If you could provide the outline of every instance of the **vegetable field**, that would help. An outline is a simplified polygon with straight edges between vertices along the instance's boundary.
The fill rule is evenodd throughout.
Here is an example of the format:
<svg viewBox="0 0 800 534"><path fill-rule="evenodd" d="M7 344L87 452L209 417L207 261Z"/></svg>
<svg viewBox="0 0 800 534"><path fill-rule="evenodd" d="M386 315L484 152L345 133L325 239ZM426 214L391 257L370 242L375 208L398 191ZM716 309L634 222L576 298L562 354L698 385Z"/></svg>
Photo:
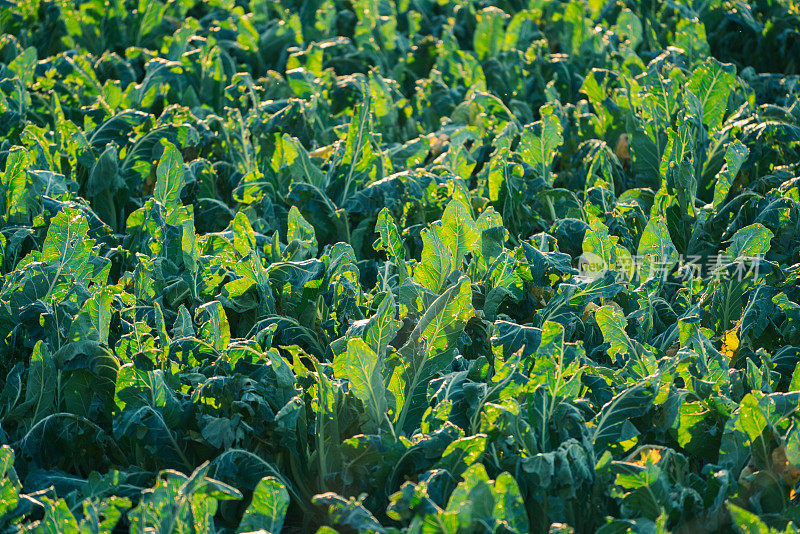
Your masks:
<svg viewBox="0 0 800 534"><path fill-rule="evenodd" d="M799 532L800 516L800 6L795 0L208 0L0 0L0 533L534 533Z"/></svg>

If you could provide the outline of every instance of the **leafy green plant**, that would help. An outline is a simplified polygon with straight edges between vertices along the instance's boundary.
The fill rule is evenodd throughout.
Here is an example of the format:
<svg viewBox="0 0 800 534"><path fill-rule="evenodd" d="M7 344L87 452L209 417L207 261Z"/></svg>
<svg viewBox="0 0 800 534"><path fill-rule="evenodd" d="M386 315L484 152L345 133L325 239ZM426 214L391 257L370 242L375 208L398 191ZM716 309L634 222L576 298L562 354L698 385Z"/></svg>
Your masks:
<svg viewBox="0 0 800 534"><path fill-rule="evenodd" d="M799 523L800 404L800 80L797 75L800 17L793 2L572 0L414 2L353 0L274 1L0 0L0 496L0 532L408 532L793 532Z"/></svg>

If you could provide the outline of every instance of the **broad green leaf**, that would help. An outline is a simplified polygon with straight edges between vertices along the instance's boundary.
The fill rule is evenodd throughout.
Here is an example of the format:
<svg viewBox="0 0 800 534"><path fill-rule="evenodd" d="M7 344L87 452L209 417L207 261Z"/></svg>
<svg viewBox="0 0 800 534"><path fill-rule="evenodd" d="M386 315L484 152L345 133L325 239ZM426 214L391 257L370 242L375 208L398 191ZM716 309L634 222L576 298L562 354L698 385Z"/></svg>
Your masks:
<svg viewBox="0 0 800 534"><path fill-rule="evenodd" d="M289 212L288 221L287 242L290 242L294 240L309 241L315 241L315 233L314 229L302 216L296 206L292 206Z"/></svg>
<svg viewBox="0 0 800 534"><path fill-rule="evenodd" d="M595 260L601 260L602 267L596 271L598 274L601 269L614 269L617 262L617 247L618 237L609 235L608 229L598 217L590 216L590 226L584 236L582 247L587 259Z"/></svg>
<svg viewBox="0 0 800 534"><path fill-rule="evenodd" d="M795 466L800 465L800 428L795 421L792 425L786 435L785 442L785 454L788 461Z"/></svg>
<svg viewBox="0 0 800 534"><path fill-rule="evenodd" d="M646 377L656 371L657 367L655 359L650 351L639 342L630 338L626 331L627 322L625 317L617 308L610 306L604 306L595 311L595 319L603 334L604 341L611 343L608 353L612 358L619 354L626 355L635 362L634 369L640 377Z"/></svg>
<svg viewBox="0 0 800 534"><path fill-rule="evenodd" d="M140 40L149 34L160 24L167 9L166 4L156 0L138 0L138 12L141 16L138 18L137 39L137 46Z"/></svg>
<svg viewBox="0 0 800 534"><path fill-rule="evenodd" d="M161 306L158 302L154 302L154 309L156 328L160 342L162 347L168 347L171 340L166 328L166 324L163 313L163 310Z"/></svg>
<svg viewBox="0 0 800 534"><path fill-rule="evenodd" d="M57 395L56 387L57 373L55 362L51 352L45 342L39 340L33 350L29 366L27 370L27 380L25 392L25 402L16 409L19 413L25 413L29 421L34 423L55 412Z"/></svg>
<svg viewBox="0 0 800 534"><path fill-rule="evenodd" d="M43 532L57 532L60 534L80 534L81 530L76 519L63 499L59 499L55 500L48 497L43 498L45 512L41 527Z"/></svg>
<svg viewBox="0 0 800 534"><path fill-rule="evenodd" d="M761 336L771 323L773 317L781 313L776 309L775 302L775 298L780 298L778 289L766 284L758 284L750 293L746 306L741 311L740 327L737 335L740 339L750 337L754 339Z"/></svg>
<svg viewBox="0 0 800 534"><path fill-rule="evenodd" d="M448 500L446 510L458 513L463 516L459 519L462 527L468 527L473 519L485 519L493 516L494 502L489 484L490 480L483 464L477 463L472 465L463 473L462 478Z"/></svg>
<svg viewBox="0 0 800 534"><path fill-rule="evenodd" d="M640 270L640 279L645 281L649 278L665 276L678 261L678 253L671 240L666 224L660 219L651 219L645 228L640 239L637 251Z"/></svg>
<svg viewBox="0 0 800 534"><path fill-rule="evenodd" d="M505 34L504 28L506 21L510 16L497 7L491 6L483 9L477 13L477 24L474 35L474 49L479 59L484 60L490 57L496 56L502 48Z"/></svg>
<svg viewBox="0 0 800 534"><path fill-rule="evenodd" d="M476 222L477 228L480 234L476 251L474 254L476 261L471 262L470 269L470 276L474 278L479 273L485 273L500 256L504 253L505 247L505 243L509 234L508 230L503 226L502 217L490 207L483 211Z"/></svg>
<svg viewBox="0 0 800 534"><path fill-rule="evenodd" d="M430 228L422 231L423 249L420 262L416 266L414 272L414 280L435 293L439 293L446 278L452 270L453 266L450 249L443 243L440 237L440 223L436 223Z"/></svg>
<svg viewBox="0 0 800 534"><path fill-rule="evenodd" d="M409 276L408 269L405 259L405 252L403 242L394 219L388 209L384 207L379 213L375 227L380 237L375 246L376 250L383 250L392 258L396 265L400 278L400 284Z"/></svg>
<svg viewBox="0 0 800 534"><path fill-rule="evenodd" d="M317 256L318 248L318 244L314 228L302 215L296 205L292 206L288 213L287 234L287 246L284 255L287 259L297 261L315 257Z"/></svg>
<svg viewBox="0 0 800 534"><path fill-rule="evenodd" d="M409 412L414 411L414 419L424 411L425 389L430 378L448 362L440 360L450 354L447 350L460 335L467 321L473 314L471 286L467 277L461 277L458 282L443 292L430 306L425 312L410 335L408 341L399 351L404 365L402 381L405 385L404 401L398 415L398 428L404 430L406 424L414 424L413 420L407 422Z"/></svg>
<svg viewBox="0 0 800 534"><path fill-rule="evenodd" d="M251 285L255 285L259 297L258 307L259 315L275 312L274 298L269 283L269 275L262 262L253 229L244 213L238 212L235 217L232 225L234 249L240 258L235 267L235 273L242 277L227 283L224 287L224 292L228 292L228 296L245 293Z"/></svg>
<svg viewBox="0 0 800 534"><path fill-rule="evenodd" d="M195 225L193 217L186 217L181 222L181 229L182 233L181 240L181 244L182 258L185 266L187 266L192 273L196 273L200 254L198 250L195 229Z"/></svg>
<svg viewBox="0 0 800 534"><path fill-rule="evenodd" d="M523 130L519 145L519 151L525 161L534 167L541 178L547 182L552 183L550 167L556 154L556 150L563 142L562 132L563 128L559 119L556 115L552 105L546 104L540 108L541 121L529 126Z"/></svg>
<svg viewBox="0 0 800 534"><path fill-rule="evenodd" d="M726 252L733 259L742 257L747 258L765 254L770 248L770 240L775 236L772 232L760 223L755 223L740 229L734 235L731 243Z"/></svg>
<svg viewBox="0 0 800 534"><path fill-rule="evenodd" d="M683 17L679 17L676 25L674 45L684 51L687 55L688 64L692 65L710 56L710 48L707 40L707 36L705 24L695 15L688 14Z"/></svg>
<svg viewBox="0 0 800 534"><path fill-rule="evenodd" d="M537 29L536 21L537 17L536 11L524 9L513 14L506 30L503 46L503 51L517 49L522 50L526 49L535 38L534 36Z"/></svg>
<svg viewBox="0 0 800 534"><path fill-rule="evenodd" d="M35 69L37 58L37 50L35 46L30 46L26 48L15 58L8 64L8 69L19 76L23 86L29 86L33 80L35 75Z"/></svg>
<svg viewBox="0 0 800 534"><path fill-rule="evenodd" d="M498 320L494 322L493 333L491 340L493 346L498 346L502 347L504 357L507 358L513 354L521 350L523 359L530 357L535 353L542 341L542 330L534 327L521 325L505 321Z"/></svg>
<svg viewBox="0 0 800 534"><path fill-rule="evenodd" d="M219 301L212 301L196 308L195 318L200 325L199 333L201 337L218 350L222 350L226 348L230 342L231 338L230 328L225 310Z"/></svg>
<svg viewBox="0 0 800 534"><path fill-rule="evenodd" d="M452 260L452 266L455 270L460 268L466 254L473 252L480 236L476 225L469 211L459 199L453 199L448 204L443 213L438 233L442 243L449 249Z"/></svg>
<svg viewBox="0 0 800 534"><path fill-rule="evenodd" d="M362 102L357 105L350 122L343 154L337 172L341 173L343 182L342 193L338 205L342 206L348 198L349 194L353 191L363 172L368 172L366 166L373 162L375 158L371 151L369 138L370 131L372 99L368 83L362 86L364 96ZM377 180L383 176L375 176ZM376 166L372 165L374 171Z"/></svg>
<svg viewBox="0 0 800 534"><path fill-rule="evenodd" d="M8 445L3 444L0 448L0 518L11 512L15 509L19 500L19 495L22 488L14 467L15 455L13 449Z"/></svg>
<svg viewBox="0 0 800 534"><path fill-rule="evenodd" d="M659 168L663 179L660 194L668 193L676 196L682 213L693 216L695 211L695 204L698 184L695 169L696 153L695 149L696 137L695 133L697 120L694 115L685 115L675 128L667 127L667 142Z"/></svg>
<svg viewBox="0 0 800 534"><path fill-rule="evenodd" d="M184 166L183 157L175 146L171 143L165 142L163 154L158 164L156 171L157 178L154 193L154 198L169 210L179 206L180 204L180 194L183 186Z"/></svg>
<svg viewBox="0 0 800 534"><path fill-rule="evenodd" d="M364 340L381 358L385 357L389 343L396 335L400 328L401 323L395 319L396 311L396 307L393 294L390 292L385 294L375 314L368 320L364 326Z"/></svg>
<svg viewBox="0 0 800 534"><path fill-rule="evenodd" d="M489 199L493 202L497 202L500 198L501 191L505 188L505 199L503 211L507 210L506 206L510 207L518 196L517 191L522 169L516 164L511 162L511 146L519 130L515 123L508 123L494 139L493 144L495 151L489 163L487 180Z"/></svg>
<svg viewBox="0 0 800 534"><path fill-rule="evenodd" d="M0 177L2 188L0 199L3 203L2 213L8 222L25 222L28 217L28 207L26 199L29 190L27 168L30 163L29 158L25 150L19 148L10 150L7 158L5 170Z"/></svg>
<svg viewBox="0 0 800 534"><path fill-rule="evenodd" d="M88 253L91 249L91 240L87 244L88 222L80 213L74 210L63 210L52 219L42 250L41 261L56 263L63 266L65 272L70 273L79 271L78 267L87 260Z"/></svg>
<svg viewBox="0 0 800 534"><path fill-rule="evenodd" d="M253 493L252 501L245 511L236 533L244 533L262 530L270 534L277 534L281 532L289 505L289 494L284 484L274 477L266 477L260 480Z"/></svg>
<svg viewBox="0 0 800 534"><path fill-rule="evenodd" d="M110 497L92 498L83 501L83 516L80 521L81 533L90 532L109 533L113 532L124 515L131 507L131 499L115 496ZM113 471L108 478L113 478L114 474ZM91 474L90 481L86 486L91 486Z"/></svg>
<svg viewBox="0 0 800 534"><path fill-rule="evenodd" d="M172 332L172 336L176 338L189 337L194 337L195 333L193 322L191 315L187 308L182 303L178 310L177 317L173 325Z"/></svg>
<svg viewBox="0 0 800 534"><path fill-rule="evenodd" d="M69 286L76 284L88 285L92 278L93 267L89 260L95 241L87 237L89 226L87 220L77 211L67 208L61 211L52 219L38 260L47 264L52 268L47 272L48 284L38 297L44 301L48 301L57 286L61 283L69 281ZM23 260L34 259L34 252Z"/></svg>
<svg viewBox="0 0 800 534"><path fill-rule="evenodd" d="M700 101L703 114L703 122L712 130L719 128L725 115L729 96L734 87L736 69L734 65L721 63L712 57L707 60L694 69L688 83L688 88Z"/></svg>
<svg viewBox="0 0 800 534"><path fill-rule="evenodd" d="M349 381L354 395L363 402L368 413L375 426L379 428L386 419L388 407L386 396L386 388L383 383L382 372L382 363L375 351L360 338L355 338L348 341L346 356L343 368L345 376Z"/></svg>
<svg viewBox="0 0 800 534"><path fill-rule="evenodd" d="M507 472L504 472L499 475L491 486L495 503L493 515L495 519L513 532L520 534L530 532L530 527L529 520L522 495L518 485L513 476Z"/></svg>
<svg viewBox="0 0 800 534"><path fill-rule="evenodd" d="M485 434L477 434L472 436L460 438L449 444L444 451L437 467L445 469L454 477L459 477L470 466L477 462L485 452L487 437Z"/></svg>
<svg viewBox="0 0 800 534"><path fill-rule="evenodd" d="M717 174L713 200L713 206L716 211L725 201L732 185L743 164L749 155L749 149L738 140L726 145L725 160L726 164L721 171Z"/></svg>
<svg viewBox="0 0 800 534"><path fill-rule="evenodd" d="M627 39L632 49L636 48L642 40L643 33L641 20L629 9L624 9L619 14L614 28L617 34Z"/></svg>
<svg viewBox="0 0 800 534"><path fill-rule="evenodd" d="M736 531L745 534L778 534L780 531L772 529L759 518L759 516L745 509L730 503L725 503L731 517L732 522L735 527Z"/></svg>
<svg viewBox="0 0 800 534"><path fill-rule="evenodd" d="M330 520L335 524L343 526L349 531L356 532L384 534L387 532L367 508L362 504L362 500L353 497L345 498L333 492L314 495L312 502L318 506L326 506ZM338 532L331 528L322 532Z"/></svg>
<svg viewBox="0 0 800 534"><path fill-rule="evenodd" d="M88 339L98 341L104 344L108 343L110 323L112 316L111 308L112 302L112 292L107 288L103 288L96 293L90 298L85 301L80 311L72 322L69 334L68 339L74 341L86 340Z"/></svg>
<svg viewBox="0 0 800 534"><path fill-rule="evenodd" d="M126 185L119 173L119 158L117 148L111 143L103 152L92 167L86 185L86 195L91 202L93 208L104 221L116 229L118 222L118 201L116 197Z"/></svg>
<svg viewBox="0 0 800 534"><path fill-rule="evenodd" d="M153 487L143 492L137 507L129 512L130 530L133 534L143 534L151 532L204 532L209 533L214 531L214 516L217 510L219 500L241 499L242 495L238 490L219 481L205 477L209 467L209 462L205 462L188 476L173 470L161 471Z"/></svg>
<svg viewBox="0 0 800 534"><path fill-rule="evenodd" d="M233 233L233 243L235 251L241 258L237 264L236 269L237 272L248 280L261 285L266 292L269 278L266 269L263 265L258 250L255 234L249 221L244 213L238 212L235 217L231 226Z"/></svg>
<svg viewBox="0 0 800 534"><path fill-rule="evenodd" d="M748 394L742 400L739 405L739 425L746 433L752 442L758 439L767 427L769 423L762 409L758 400L752 394Z"/></svg>
<svg viewBox="0 0 800 534"><path fill-rule="evenodd" d="M590 433L592 441L595 445L598 454L613 444L632 438L625 434L637 431L630 421L647 413L654 399L652 390L640 384L626 388L606 403L592 421L592 426Z"/></svg>
<svg viewBox="0 0 800 534"><path fill-rule="evenodd" d="M595 319L603 334L604 341L608 342L611 346L608 350L609 355L612 357L619 353L629 353L634 356L636 355L636 350L631 340L625 330L627 323L625 318L621 312L616 308L612 306L603 306L595 311Z"/></svg>
<svg viewBox="0 0 800 534"><path fill-rule="evenodd" d="M483 210L476 221L477 229L482 232L494 228L503 228L503 223L502 216L495 211L493 207L490 206L484 210Z"/></svg>
<svg viewBox="0 0 800 534"><path fill-rule="evenodd" d="M701 403L684 401L680 396L681 403L676 422L677 429L676 430L679 445L695 453L702 452L704 446L709 445L708 441L705 437L708 427L709 416L711 412L707 409ZM716 454L718 450L713 450L712 453Z"/></svg>
<svg viewBox="0 0 800 534"><path fill-rule="evenodd" d="M425 348L426 354L430 355L443 351L453 343L463 329L466 322L474 313L472 305L472 290L468 278L462 276L457 283L442 294L425 313L412 333L412 337L421 335Z"/></svg>
<svg viewBox="0 0 800 534"><path fill-rule="evenodd" d="M464 472L463 477L451 495L446 507L444 517L438 518L437 524L441 525L453 519L459 526L458 531L473 531L485 529L487 525L493 525L503 531L519 534L529 532L530 526L521 493L515 480L508 472L502 472L495 481L490 480L483 465L478 463L471 466Z"/></svg>
<svg viewBox="0 0 800 534"><path fill-rule="evenodd" d="M282 166L287 166L294 177L298 177L300 181L312 184L316 187L322 187L325 177L323 172L315 165L311 161L309 153L297 138L284 133L279 139L279 144L280 150L276 150L273 155L272 162L273 167L277 172Z"/></svg>
<svg viewBox="0 0 800 534"><path fill-rule="evenodd" d="M693 170L695 154L694 146L695 142L694 131L690 124L687 120L683 120L675 128L671 127L667 128L667 136L666 143L659 167L660 173L667 181L668 186L675 187L677 181L675 177L679 175L681 165L689 165Z"/></svg>

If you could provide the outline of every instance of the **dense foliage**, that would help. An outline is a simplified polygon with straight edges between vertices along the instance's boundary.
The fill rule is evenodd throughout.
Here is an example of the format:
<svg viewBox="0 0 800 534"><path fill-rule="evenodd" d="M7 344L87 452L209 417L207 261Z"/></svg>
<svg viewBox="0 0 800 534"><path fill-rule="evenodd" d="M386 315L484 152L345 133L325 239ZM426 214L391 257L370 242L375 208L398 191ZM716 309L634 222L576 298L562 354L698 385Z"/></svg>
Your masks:
<svg viewBox="0 0 800 534"><path fill-rule="evenodd" d="M0 378L0 531L71 532L502 532L793 532L800 523L800 76L800 8L789 0L479 0L0 0Z"/></svg>

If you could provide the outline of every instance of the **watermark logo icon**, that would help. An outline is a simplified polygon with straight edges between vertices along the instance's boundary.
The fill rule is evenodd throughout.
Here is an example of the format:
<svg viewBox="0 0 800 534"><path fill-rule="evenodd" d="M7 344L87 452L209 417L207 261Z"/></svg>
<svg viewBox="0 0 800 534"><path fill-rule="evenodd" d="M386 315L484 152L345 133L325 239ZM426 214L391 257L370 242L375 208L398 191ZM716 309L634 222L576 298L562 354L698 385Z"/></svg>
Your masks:
<svg viewBox="0 0 800 534"><path fill-rule="evenodd" d="M579 275L590 279L595 279L599 278L602 272L610 267L602 257L592 252L583 252L579 258L577 267L579 272Z"/></svg>
<svg viewBox="0 0 800 534"><path fill-rule="evenodd" d="M615 270L619 281L638 279L660 278L666 280L670 275L676 280L691 281L701 279L735 279L739 281L750 275L754 278L758 278L760 274L759 268L764 260L762 255L733 258L724 254L705 257L697 255L670 257L658 257L654 255L618 255L613 264L609 264L603 257L587 250L580 255L577 262L578 276L591 280L599 279L604 270Z"/></svg>

